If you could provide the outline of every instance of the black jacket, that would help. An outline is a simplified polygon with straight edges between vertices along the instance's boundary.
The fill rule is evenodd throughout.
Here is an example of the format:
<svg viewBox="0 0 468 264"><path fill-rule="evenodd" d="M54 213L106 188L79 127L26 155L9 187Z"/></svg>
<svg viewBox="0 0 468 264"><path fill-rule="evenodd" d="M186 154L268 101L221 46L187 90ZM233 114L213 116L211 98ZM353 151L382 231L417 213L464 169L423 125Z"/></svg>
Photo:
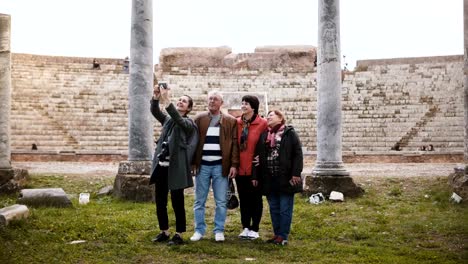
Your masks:
<svg viewBox="0 0 468 264"><path fill-rule="evenodd" d="M156 149L153 156L152 171L150 179L150 184L154 184L156 181L157 173L156 166L159 162L158 154L162 152L162 141L166 138L172 125L173 127L168 144L170 165L168 169L168 187L170 190L185 189L193 186L193 180L190 172L191 168L188 152L187 138L193 133L196 133L194 123L190 118L181 116L172 103L166 107L167 115L160 110L159 101L157 100L151 100L151 111L153 115L162 125L162 131L157 143Z"/></svg>
<svg viewBox="0 0 468 264"><path fill-rule="evenodd" d="M302 186L292 186L289 182L293 176L300 176L303 169L303 156L301 143L298 136L293 127L289 126L286 126L280 143L279 153L280 165L280 193L296 193L302 191ZM267 167L267 163L268 147L266 143L267 133L265 130L261 135L256 146L255 156L259 155L259 166L254 167L252 176L254 180L258 180L261 186L263 194L267 195L271 192L272 188L271 184L272 180Z"/></svg>

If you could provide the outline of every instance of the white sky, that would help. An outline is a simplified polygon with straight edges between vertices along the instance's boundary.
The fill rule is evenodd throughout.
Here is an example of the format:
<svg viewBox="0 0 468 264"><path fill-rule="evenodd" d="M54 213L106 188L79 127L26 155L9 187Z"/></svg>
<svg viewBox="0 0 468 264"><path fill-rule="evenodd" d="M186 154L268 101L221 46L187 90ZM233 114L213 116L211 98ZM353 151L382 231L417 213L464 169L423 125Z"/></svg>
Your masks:
<svg viewBox="0 0 468 264"><path fill-rule="evenodd" d="M310 45L317 46L318 17L318 0L153 0L154 62L158 64L160 49L172 47L215 47L225 45L231 47L234 53L253 52L256 46L273 45ZM404 57L439 56L444 55L463 55L463 0L340 0L341 26L341 52L352 70L356 60ZM131 0L0 0L0 13L11 15L12 41L12 52L46 55L109 58L123 58L129 55L130 38Z"/></svg>

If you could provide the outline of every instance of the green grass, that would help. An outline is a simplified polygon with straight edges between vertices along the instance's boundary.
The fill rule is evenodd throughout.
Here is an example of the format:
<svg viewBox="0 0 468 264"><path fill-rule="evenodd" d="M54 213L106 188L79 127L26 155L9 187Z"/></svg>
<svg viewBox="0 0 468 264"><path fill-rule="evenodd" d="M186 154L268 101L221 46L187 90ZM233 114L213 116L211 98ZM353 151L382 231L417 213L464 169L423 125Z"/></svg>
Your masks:
<svg viewBox="0 0 468 264"><path fill-rule="evenodd" d="M270 245L263 241L271 236L271 225L266 200L264 204L264 213L260 230L262 240L252 241L241 241L237 237L241 230L239 209L229 211L226 226L226 242L217 244L211 236L197 243L189 242L181 246L169 247L164 244L152 244L151 239L159 232L153 203L136 203L119 200L109 196L99 198L94 195L102 187L113 183L113 179L52 175L32 175L28 188L61 187L73 197L73 208L30 208L31 216L26 219L12 222L9 226L0 228L0 263L238 263L242 262L263 263L468 263L468 216L467 203L453 204L448 201L451 194L446 177L392 178L378 178L356 179L366 189L366 194L361 198L338 203L325 202L319 205L308 204L307 197L296 196L290 244L285 247ZM188 194L185 199L189 231L183 235L187 241L193 230L193 195ZM77 194L84 191L93 192L89 205L78 205ZM213 226L213 201L210 197L207 212L208 233ZM1 196L0 207L15 204L16 196ZM171 205L169 205L170 225L175 226ZM80 244L69 244L75 240L86 240Z"/></svg>

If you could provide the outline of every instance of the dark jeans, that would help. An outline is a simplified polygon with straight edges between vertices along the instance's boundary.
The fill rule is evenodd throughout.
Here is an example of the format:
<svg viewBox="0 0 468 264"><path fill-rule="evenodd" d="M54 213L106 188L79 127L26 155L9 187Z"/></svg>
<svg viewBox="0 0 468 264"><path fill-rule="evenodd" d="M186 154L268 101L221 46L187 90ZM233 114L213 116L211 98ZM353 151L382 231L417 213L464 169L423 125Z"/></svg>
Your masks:
<svg viewBox="0 0 468 264"><path fill-rule="evenodd" d="M283 239L287 240L290 232L292 221L293 210L294 202L294 194L271 194L267 196L268 203L269 203L271 219L273 227L274 234L277 236L281 236Z"/></svg>
<svg viewBox="0 0 468 264"><path fill-rule="evenodd" d="M236 182L240 205L241 221L243 228L247 228L254 231L258 232L263 210L263 203L261 190L257 187L254 187L251 182L252 178L251 176L236 176Z"/></svg>
<svg viewBox="0 0 468 264"><path fill-rule="evenodd" d="M168 187L168 167L162 167L158 165L156 168L158 175L156 178L155 187L156 212L159 224L160 230L168 230L169 228L167 207L169 190ZM184 189L180 189L176 190L170 190L172 206L175 214L176 224L176 232L186 232L186 219L184 203Z"/></svg>

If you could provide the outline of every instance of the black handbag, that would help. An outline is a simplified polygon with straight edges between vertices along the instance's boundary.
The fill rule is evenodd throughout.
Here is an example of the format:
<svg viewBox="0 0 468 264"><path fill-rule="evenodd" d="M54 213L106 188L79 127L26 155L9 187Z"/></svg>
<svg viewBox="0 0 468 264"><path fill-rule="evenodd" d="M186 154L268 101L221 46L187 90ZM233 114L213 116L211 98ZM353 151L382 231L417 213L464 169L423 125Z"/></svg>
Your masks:
<svg viewBox="0 0 468 264"><path fill-rule="evenodd" d="M235 187L232 179L230 177L229 181L229 185L227 193L227 208L231 210L235 209L239 206L239 202L237 197L235 194Z"/></svg>

